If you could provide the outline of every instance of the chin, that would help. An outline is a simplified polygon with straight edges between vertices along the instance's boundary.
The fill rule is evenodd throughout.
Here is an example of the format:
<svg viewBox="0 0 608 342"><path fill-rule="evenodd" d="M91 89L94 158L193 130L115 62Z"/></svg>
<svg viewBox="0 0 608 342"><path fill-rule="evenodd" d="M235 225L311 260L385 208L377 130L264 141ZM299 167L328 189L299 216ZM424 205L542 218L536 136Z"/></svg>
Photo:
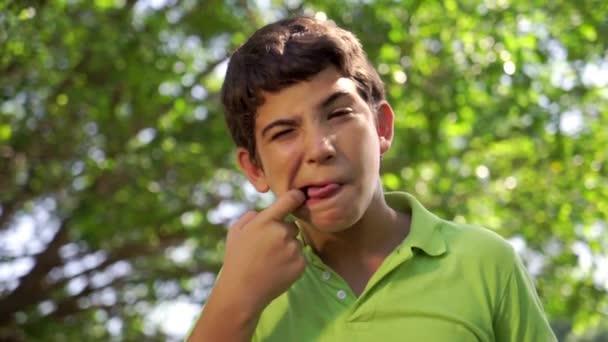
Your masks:
<svg viewBox="0 0 608 342"><path fill-rule="evenodd" d="M332 213L312 214L309 212L305 211L295 215L298 219L309 225L314 229L320 232L327 233L336 233L344 231L348 229L356 223L360 219L359 215L354 215L354 213Z"/></svg>

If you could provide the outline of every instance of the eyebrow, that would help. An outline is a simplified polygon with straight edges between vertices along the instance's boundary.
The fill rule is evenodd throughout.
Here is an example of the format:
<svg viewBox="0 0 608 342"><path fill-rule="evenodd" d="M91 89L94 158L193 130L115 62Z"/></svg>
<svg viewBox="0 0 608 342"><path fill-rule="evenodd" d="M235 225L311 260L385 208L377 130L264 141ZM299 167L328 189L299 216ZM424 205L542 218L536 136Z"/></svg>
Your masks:
<svg viewBox="0 0 608 342"><path fill-rule="evenodd" d="M330 95L320 103L317 107L319 109L325 109L330 106L339 99L346 96L349 97L351 96L351 93L346 90L338 90Z"/></svg>
<svg viewBox="0 0 608 342"><path fill-rule="evenodd" d="M327 108L331 106L335 102L341 98L346 96L351 97L351 93L346 90L338 90L333 93L323 100L316 106L318 110L322 110ZM279 126L293 126L298 122L294 119L278 119L273 121L264 127L261 134L263 138L272 128Z"/></svg>

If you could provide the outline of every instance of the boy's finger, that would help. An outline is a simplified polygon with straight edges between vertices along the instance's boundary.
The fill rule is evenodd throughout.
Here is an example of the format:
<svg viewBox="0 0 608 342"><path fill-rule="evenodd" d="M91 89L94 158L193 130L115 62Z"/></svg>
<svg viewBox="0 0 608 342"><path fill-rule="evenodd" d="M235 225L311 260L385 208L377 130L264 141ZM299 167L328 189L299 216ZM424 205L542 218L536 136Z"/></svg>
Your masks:
<svg viewBox="0 0 608 342"><path fill-rule="evenodd" d="M296 239L299 234L299 230L298 226L294 223L286 223L282 225L286 228L289 234L292 238Z"/></svg>
<svg viewBox="0 0 608 342"><path fill-rule="evenodd" d="M258 215L258 213L254 211L248 211L239 218L236 222L231 225L230 229L240 229Z"/></svg>
<svg viewBox="0 0 608 342"><path fill-rule="evenodd" d="M292 189L279 196L273 204L263 211L258 215L259 218L265 220L273 220L282 221L287 216L304 203L306 197L302 191L297 189Z"/></svg>

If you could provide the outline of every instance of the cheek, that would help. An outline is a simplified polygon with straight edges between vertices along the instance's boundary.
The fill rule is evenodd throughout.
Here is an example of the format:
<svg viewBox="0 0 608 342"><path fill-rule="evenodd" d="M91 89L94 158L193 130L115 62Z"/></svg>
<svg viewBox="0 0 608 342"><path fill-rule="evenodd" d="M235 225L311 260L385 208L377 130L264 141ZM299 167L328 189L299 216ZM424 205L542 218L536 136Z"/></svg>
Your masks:
<svg viewBox="0 0 608 342"><path fill-rule="evenodd" d="M366 125L362 125L353 130L353 145L360 149L362 154L368 155L372 155L380 152L380 140L378 135L374 127L370 126L374 124L368 124Z"/></svg>
<svg viewBox="0 0 608 342"><path fill-rule="evenodd" d="M358 150L353 152L358 154L359 162L362 164L363 172L368 173L370 177L375 179L379 173L381 149L381 143L375 130L371 129L366 129L359 132L358 139L355 145Z"/></svg>
<svg viewBox="0 0 608 342"><path fill-rule="evenodd" d="M268 182L274 193L281 193L288 190L293 181L298 169L299 162L301 159L301 153L298 153L297 144L282 144L282 145L265 151L265 165L267 166L265 174Z"/></svg>

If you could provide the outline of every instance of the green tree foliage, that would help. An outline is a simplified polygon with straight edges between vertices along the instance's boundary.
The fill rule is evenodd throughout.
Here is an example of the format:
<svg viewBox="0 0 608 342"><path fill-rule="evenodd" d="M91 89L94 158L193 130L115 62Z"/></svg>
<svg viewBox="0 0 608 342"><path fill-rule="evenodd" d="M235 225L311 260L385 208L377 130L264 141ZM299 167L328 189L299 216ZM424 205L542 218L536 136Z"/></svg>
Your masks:
<svg viewBox="0 0 608 342"><path fill-rule="evenodd" d="M591 341L604 339L608 312L608 55L608 2L600 1L447 0L443 1L286 1L143 1L123 0L14 2L3 0L0 9L0 340L166 340L165 331L150 322L148 313L160 303L180 300L202 305L221 262L226 224L247 208L264 205L269 198L257 195L234 168L231 143L223 121L218 95L228 54L261 24L296 13L325 16L355 31L386 83L388 96L397 114L395 144L384 161L382 178L386 189L404 189L416 194L425 204L445 218L487 226L513 241L536 279L540 295L557 333L565 340Z"/></svg>

